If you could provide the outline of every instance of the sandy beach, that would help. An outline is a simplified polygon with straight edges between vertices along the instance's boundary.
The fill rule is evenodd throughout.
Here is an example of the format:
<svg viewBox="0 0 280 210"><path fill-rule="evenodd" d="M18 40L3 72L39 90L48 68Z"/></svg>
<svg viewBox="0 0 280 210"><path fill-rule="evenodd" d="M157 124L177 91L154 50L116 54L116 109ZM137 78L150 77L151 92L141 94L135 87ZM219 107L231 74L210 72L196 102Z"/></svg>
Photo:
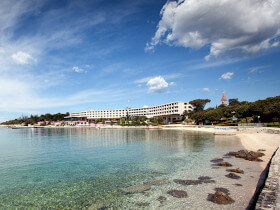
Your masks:
<svg viewBox="0 0 280 210"><path fill-rule="evenodd" d="M236 129L225 128L225 130L219 127L213 127L211 126L207 127L189 126L179 127L171 126L169 127L164 127L164 129L178 129L192 131L205 132L212 133L218 135L236 135L240 140L243 146L246 150L256 151L260 149L264 150L266 150L262 152L266 155L262 157L263 162L260 162L260 166L264 169L267 165L273 154L280 145L280 134L272 134L265 131L270 130L280 131L280 129L278 128L264 128L264 127L252 129L246 129L239 131Z"/></svg>
<svg viewBox="0 0 280 210"><path fill-rule="evenodd" d="M276 150L280 144L280 135L278 134L258 133L239 133L241 134L237 134L237 135L240 139L243 146L248 150L256 151L259 149L263 149L266 151L262 152L266 155L262 157L263 161L264 162L260 162L260 166L264 169L267 165L271 158L273 154Z"/></svg>

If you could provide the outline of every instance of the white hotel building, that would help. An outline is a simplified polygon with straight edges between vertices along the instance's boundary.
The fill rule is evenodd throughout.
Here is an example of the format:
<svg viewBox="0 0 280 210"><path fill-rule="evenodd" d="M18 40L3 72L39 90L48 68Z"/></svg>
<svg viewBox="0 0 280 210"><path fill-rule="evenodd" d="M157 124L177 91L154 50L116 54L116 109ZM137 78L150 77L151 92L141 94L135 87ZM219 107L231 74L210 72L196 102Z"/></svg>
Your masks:
<svg viewBox="0 0 280 210"><path fill-rule="evenodd" d="M92 110L75 113L70 113L70 115L66 117L67 119L72 121L83 120L105 119L110 120L115 120L128 117L145 116L148 118L159 117L168 122L176 121L181 120L183 115L185 111L189 111L193 110L193 106L187 102L181 102L177 101L179 102L174 102L166 104L151 107L149 106L145 106L142 108L128 108L117 110L106 110L98 111Z"/></svg>

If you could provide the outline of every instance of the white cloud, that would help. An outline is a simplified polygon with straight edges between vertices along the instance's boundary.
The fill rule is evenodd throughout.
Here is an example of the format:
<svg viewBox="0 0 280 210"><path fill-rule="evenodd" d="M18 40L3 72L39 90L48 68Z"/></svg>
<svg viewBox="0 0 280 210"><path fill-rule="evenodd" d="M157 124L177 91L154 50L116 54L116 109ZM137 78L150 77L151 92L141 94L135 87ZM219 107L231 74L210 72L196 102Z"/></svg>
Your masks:
<svg viewBox="0 0 280 210"><path fill-rule="evenodd" d="M152 78L148 81L146 85L147 85L149 89L148 92L153 93L162 93L167 91L168 85L168 84L163 77L159 76Z"/></svg>
<svg viewBox="0 0 280 210"><path fill-rule="evenodd" d="M265 69L269 67L270 66L258 66L250 68L250 69L249 73L258 73L256 72L262 73L263 71L263 69Z"/></svg>
<svg viewBox="0 0 280 210"><path fill-rule="evenodd" d="M18 52L14 54L13 53L11 57L14 62L21 65L28 65L33 64L31 63L38 61L29 54L25 52L20 51Z"/></svg>
<svg viewBox="0 0 280 210"><path fill-rule="evenodd" d="M176 1L168 1L163 7L160 13L161 19L157 26L157 30L153 38L146 46L145 50L153 50L155 46L161 43L165 43L172 46L180 46L197 49L210 45L210 53L204 58L208 59L212 57L225 56L236 57L246 55L254 54L263 49L267 49L273 47L277 47L279 43L276 38L280 35L279 25L280 19L280 1L276 0L211 0L180 0Z"/></svg>
<svg viewBox="0 0 280 210"><path fill-rule="evenodd" d="M90 12L84 15L77 16L77 11L89 11L83 6L86 4L78 4L74 1L64 6L66 7L44 9L48 1L26 0L5 0L0 2L0 76L0 111L15 112L37 112L41 109L68 106L99 101L119 100L127 91L115 88L99 90L98 91L90 89L66 94L61 87L67 85L73 87L76 85L70 84L71 76L67 75L63 78L63 73L75 70L64 66L69 62L67 55L56 56L52 52L62 49L65 53L70 48L81 42L84 37L82 35L85 29L91 28L100 24L109 19L116 19L116 12L108 14L107 10L96 10L96 12ZM31 18L35 21L31 20L32 30L23 24ZM101 52L102 55L107 54L114 50L112 45L110 50L102 45L106 52ZM23 65L30 65L38 60L38 66L32 66L27 69ZM122 7L117 11L125 18ZM84 65L83 69L93 68L93 66ZM100 52L99 47L97 47L94 53ZM14 63L20 64L16 69ZM131 9L128 13L132 14ZM111 31L111 24L109 27Z"/></svg>
<svg viewBox="0 0 280 210"><path fill-rule="evenodd" d="M176 85L176 83L174 82L170 82L169 85L172 86Z"/></svg>
<svg viewBox="0 0 280 210"><path fill-rule="evenodd" d="M162 77L166 79L166 80L179 78L182 77L183 77L183 75L178 73L177 74L173 74L163 75ZM154 78L156 76L149 76L151 77L147 77L139 79L134 81L134 83L145 83Z"/></svg>
<svg viewBox="0 0 280 210"><path fill-rule="evenodd" d="M234 72L229 72L222 74L220 78L219 77L220 81L222 79L227 80L231 79L234 74Z"/></svg>
<svg viewBox="0 0 280 210"><path fill-rule="evenodd" d="M75 72L80 73L87 73L87 71L78 67L79 66L73 66L73 68L72 68Z"/></svg>
<svg viewBox="0 0 280 210"><path fill-rule="evenodd" d="M210 92L210 89L208 88L203 88L203 91L208 92Z"/></svg>

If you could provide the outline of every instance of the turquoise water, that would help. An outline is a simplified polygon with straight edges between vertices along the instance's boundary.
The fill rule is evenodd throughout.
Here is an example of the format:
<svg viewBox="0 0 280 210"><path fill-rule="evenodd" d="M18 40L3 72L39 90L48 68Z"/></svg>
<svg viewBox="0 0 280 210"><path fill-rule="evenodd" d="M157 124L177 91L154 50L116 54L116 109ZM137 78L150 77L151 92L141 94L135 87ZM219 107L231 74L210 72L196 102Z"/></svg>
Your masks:
<svg viewBox="0 0 280 210"><path fill-rule="evenodd" d="M177 172L184 170L190 171L187 177L196 178L200 175L209 175L211 166L209 160L220 156L234 146L240 147L239 141L219 141L212 134L181 131L159 130L141 130L74 128L60 128L16 129L0 128L0 208L48 208L61 209L86 208L96 203L107 203L116 208L122 205L127 196L122 193L123 188L149 180L172 176Z"/></svg>

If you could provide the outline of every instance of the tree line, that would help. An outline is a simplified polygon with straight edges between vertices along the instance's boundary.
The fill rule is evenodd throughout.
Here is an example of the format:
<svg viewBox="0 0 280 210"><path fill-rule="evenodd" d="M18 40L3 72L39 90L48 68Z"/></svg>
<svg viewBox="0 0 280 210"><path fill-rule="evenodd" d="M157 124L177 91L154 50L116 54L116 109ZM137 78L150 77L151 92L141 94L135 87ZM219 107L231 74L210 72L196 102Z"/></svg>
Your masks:
<svg viewBox="0 0 280 210"><path fill-rule="evenodd" d="M8 121L2 123L0 124L7 125L22 124L26 125L31 124L35 124L40 121L61 121L65 120L64 117L69 116L69 115L68 111L67 113L63 114L62 113L52 114L49 113L40 115L41 116L35 115L25 116L21 116L20 118Z"/></svg>
<svg viewBox="0 0 280 210"><path fill-rule="evenodd" d="M205 110L205 105L212 101L208 99L197 99L189 102L194 106L193 111L189 112L185 112L184 115L198 124L202 122L204 123L217 124L229 121L233 121L232 117L238 121L242 121L243 123L260 122L280 122L280 95L275 97L270 97L263 100L259 100L254 102L250 102L244 101L240 102L235 99L230 101L228 106L221 105L215 108L211 107ZM17 119L12 120L0 123L5 125L22 124L26 125L31 124L35 124L40 121L65 121L64 116L70 116L68 112L64 114L59 113L55 114L49 114L49 113L38 116L39 115L23 116ZM146 117L142 116L132 118L128 116L124 119L120 119L117 124L124 125L132 124L135 125L145 125ZM152 124L161 124L163 123L161 118L153 118L149 120ZM94 123L104 122L104 119L98 119L91 121Z"/></svg>
<svg viewBox="0 0 280 210"><path fill-rule="evenodd" d="M197 123L204 122L212 123L216 124L225 121L232 120L233 115L236 121L240 120L244 123L259 122L280 122L280 96L275 97L270 97L263 100L258 100L254 102L250 102L244 101L240 102L237 100L232 100L228 106L221 105L215 108L211 107L205 110L204 109L205 105L211 101L208 99L197 99L189 102L194 106L194 111L187 113L185 113L189 118L193 120Z"/></svg>

